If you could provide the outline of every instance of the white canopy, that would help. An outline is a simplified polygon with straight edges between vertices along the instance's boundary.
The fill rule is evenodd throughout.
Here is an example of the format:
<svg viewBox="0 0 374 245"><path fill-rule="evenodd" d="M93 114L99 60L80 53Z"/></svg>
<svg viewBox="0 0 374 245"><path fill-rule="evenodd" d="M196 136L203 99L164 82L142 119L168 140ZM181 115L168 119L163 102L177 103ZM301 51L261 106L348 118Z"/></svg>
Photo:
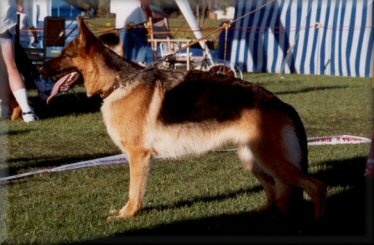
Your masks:
<svg viewBox="0 0 374 245"><path fill-rule="evenodd" d="M188 0L175 0L175 1L188 23L196 38L199 39L203 38L203 35L196 19L196 18L193 13L190 5ZM208 57L212 64L214 63L209 49L206 45L206 41L199 41L199 43L203 49L204 50L206 50L206 53Z"/></svg>

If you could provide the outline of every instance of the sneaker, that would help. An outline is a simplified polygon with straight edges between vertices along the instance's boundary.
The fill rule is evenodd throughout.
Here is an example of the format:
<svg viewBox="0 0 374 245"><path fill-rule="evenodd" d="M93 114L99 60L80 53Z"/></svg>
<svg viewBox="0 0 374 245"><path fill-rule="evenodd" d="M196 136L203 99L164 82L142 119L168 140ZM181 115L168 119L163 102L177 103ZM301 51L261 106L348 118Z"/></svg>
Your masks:
<svg viewBox="0 0 374 245"><path fill-rule="evenodd" d="M30 112L24 112L22 113L22 117L24 121L25 122L27 123L35 121L39 119L33 111L28 111Z"/></svg>

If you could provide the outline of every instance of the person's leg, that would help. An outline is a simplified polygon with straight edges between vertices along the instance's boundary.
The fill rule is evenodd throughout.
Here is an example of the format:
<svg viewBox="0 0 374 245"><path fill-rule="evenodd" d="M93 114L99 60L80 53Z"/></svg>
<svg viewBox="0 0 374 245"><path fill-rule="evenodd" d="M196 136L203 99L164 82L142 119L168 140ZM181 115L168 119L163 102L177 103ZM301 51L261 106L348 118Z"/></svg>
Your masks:
<svg viewBox="0 0 374 245"><path fill-rule="evenodd" d="M147 60L146 61L147 44L148 46L147 37L147 30L144 28L139 28L134 30L134 34L133 37L135 54L134 59L138 62L145 64Z"/></svg>
<svg viewBox="0 0 374 245"><path fill-rule="evenodd" d="M136 56L137 52L136 47L137 49L136 29L134 28L135 29L130 29L129 28L126 42L128 53L129 51L129 59L133 61L136 61Z"/></svg>
<svg viewBox="0 0 374 245"><path fill-rule="evenodd" d="M28 103L27 95L25 85L17 68L15 61L14 47L13 42L10 40L6 42L0 42L2 54L8 75L9 85L12 92L24 115L23 116L24 121L28 122L33 121L37 118L33 113L31 108Z"/></svg>
<svg viewBox="0 0 374 245"><path fill-rule="evenodd" d="M13 92L20 89L24 89L25 87L24 83L18 70L15 62L14 55L14 50L13 43L11 42L4 42L6 43L1 43L1 47L2 53L6 67L8 74L9 81L10 87Z"/></svg>
<svg viewBox="0 0 374 245"><path fill-rule="evenodd" d="M132 58L132 49L133 49L130 35L132 34L127 29L123 28L124 29L120 29L120 36L122 40L123 50L123 54L125 59L131 60Z"/></svg>

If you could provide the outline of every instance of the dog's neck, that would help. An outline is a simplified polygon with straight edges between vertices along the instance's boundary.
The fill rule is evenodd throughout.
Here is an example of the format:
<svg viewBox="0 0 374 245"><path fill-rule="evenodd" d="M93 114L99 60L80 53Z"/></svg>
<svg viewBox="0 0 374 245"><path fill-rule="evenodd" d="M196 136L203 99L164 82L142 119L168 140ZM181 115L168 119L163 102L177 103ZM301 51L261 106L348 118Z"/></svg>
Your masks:
<svg viewBox="0 0 374 245"><path fill-rule="evenodd" d="M120 87L120 83L116 82L114 82L111 87L107 90L106 91L102 91L100 94L100 96L103 100L107 98L111 93L112 95L112 92Z"/></svg>
<svg viewBox="0 0 374 245"><path fill-rule="evenodd" d="M118 88L123 87L127 87L131 83L133 77L144 69L143 67L135 63L128 60L123 59L108 48L103 46L103 50L100 54L104 62L105 69L99 70L96 78L92 79L97 79L94 84L99 85L91 90L94 93L99 93L103 99L109 96L112 92Z"/></svg>
<svg viewBox="0 0 374 245"><path fill-rule="evenodd" d="M100 95L101 98L104 99L106 98L117 89L119 88L126 89L130 87L135 81L138 81L135 79L141 72L148 70L145 68L141 70L137 70L129 76L126 76L125 78L117 80L113 82L109 89L106 90L101 92Z"/></svg>

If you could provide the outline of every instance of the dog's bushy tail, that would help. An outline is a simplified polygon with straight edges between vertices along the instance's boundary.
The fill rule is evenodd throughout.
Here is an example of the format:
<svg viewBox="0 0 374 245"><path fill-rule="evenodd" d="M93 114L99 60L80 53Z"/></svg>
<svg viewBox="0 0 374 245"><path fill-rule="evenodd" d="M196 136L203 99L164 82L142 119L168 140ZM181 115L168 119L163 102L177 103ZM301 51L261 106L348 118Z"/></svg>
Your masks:
<svg viewBox="0 0 374 245"><path fill-rule="evenodd" d="M305 129L300 117L296 111L295 110L294 118L295 128L296 134L299 140L300 147L302 152L302 156L299 164L301 168L301 170L303 174L307 174L308 172L309 163L308 160L308 152L307 137Z"/></svg>
<svg viewBox="0 0 374 245"><path fill-rule="evenodd" d="M292 126L298 139L298 141L300 148L301 152L301 156L300 160L297 164L299 165L301 170L303 174L307 174L308 172L308 154L307 137L304 125L298 113L293 106L290 105L277 99L276 98L277 101L276 106L278 111L283 111L292 122Z"/></svg>
<svg viewBox="0 0 374 245"><path fill-rule="evenodd" d="M298 164L300 167L302 174L307 175L308 173L309 162L308 161L308 152L307 137L304 125L297 111L291 105L285 104L288 108L287 110L290 117L292 119L295 132L298 139L301 152L301 156L300 160ZM304 200L303 195L303 190L300 188L295 188L292 194L293 196L294 207L300 207L301 202Z"/></svg>
<svg viewBox="0 0 374 245"><path fill-rule="evenodd" d="M267 106L275 111L280 112L288 118L289 123L286 127L291 126L295 134L297 141L293 142L285 142L289 145L286 147L292 147L292 151L301 151L297 155L301 156L298 160L298 162L293 162L293 164L298 165L302 175L308 175L308 156L307 137L305 129L302 121L300 116L294 107L282 101L278 98L273 98ZM300 205L303 200L303 190L299 187L295 187L291 190L289 202L290 209L299 209ZM295 145L292 144L299 144Z"/></svg>

